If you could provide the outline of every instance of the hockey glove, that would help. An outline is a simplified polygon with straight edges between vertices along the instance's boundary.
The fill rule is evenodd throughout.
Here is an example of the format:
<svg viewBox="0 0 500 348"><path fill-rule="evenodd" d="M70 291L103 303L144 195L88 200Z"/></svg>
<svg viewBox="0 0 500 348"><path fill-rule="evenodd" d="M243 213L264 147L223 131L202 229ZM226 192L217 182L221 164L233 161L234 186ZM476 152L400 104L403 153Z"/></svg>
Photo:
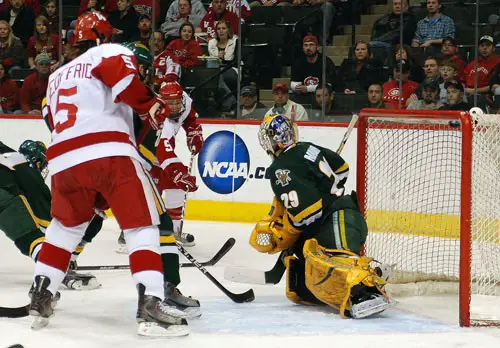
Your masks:
<svg viewBox="0 0 500 348"><path fill-rule="evenodd" d="M198 187L197 188L196 181L196 177L192 176L188 173L188 168L180 163L173 163L168 166L165 170L166 174L170 177L175 186L185 191L192 192L196 191Z"/></svg>
<svg viewBox="0 0 500 348"><path fill-rule="evenodd" d="M200 124L198 124L193 127L189 127L186 131L187 143L188 148L190 149L193 155L194 155L198 154L201 150L203 146L204 142L202 131L202 128Z"/></svg>
<svg viewBox="0 0 500 348"><path fill-rule="evenodd" d="M152 128L156 130L160 129L164 122L168 117L170 115L170 111L169 107L167 103L157 96L155 96L151 107L147 113L139 115L139 116L143 121L148 120Z"/></svg>

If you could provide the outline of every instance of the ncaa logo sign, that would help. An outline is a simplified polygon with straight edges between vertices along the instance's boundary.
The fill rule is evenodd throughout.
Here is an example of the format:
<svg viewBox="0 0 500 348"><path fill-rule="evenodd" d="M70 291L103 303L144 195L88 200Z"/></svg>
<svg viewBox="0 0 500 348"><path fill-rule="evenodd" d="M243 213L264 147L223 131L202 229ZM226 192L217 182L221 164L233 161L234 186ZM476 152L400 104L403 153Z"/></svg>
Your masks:
<svg viewBox="0 0 500 348"><path fill-rule="evenodd" d="M222 194L228 194L237 191L247 179L250 163L250 158L248 149L242 139L234 133L229 131L219 131L210 135L206 140L198 158L198 169L202 180L208 188L217 193Z"/></svg>

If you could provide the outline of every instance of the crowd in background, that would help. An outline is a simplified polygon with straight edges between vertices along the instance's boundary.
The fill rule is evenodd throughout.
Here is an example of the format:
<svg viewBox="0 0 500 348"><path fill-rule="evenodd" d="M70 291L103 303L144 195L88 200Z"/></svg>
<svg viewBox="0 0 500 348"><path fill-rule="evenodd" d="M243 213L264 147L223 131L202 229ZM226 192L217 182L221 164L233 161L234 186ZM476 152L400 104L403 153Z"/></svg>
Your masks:
<svg viewBox="0 0 500 348"><path fill-rule="evenodd" d="M268 113L281 112L298 120L331 121L365 107L440 110L466 110L475 105L496 113L500 88L500 61L496 53L499 14L492 11L478 37L471 42L467 34L460 37L460 28L464 20L471 26L473 17L462 18L457 13L466 6L459 1L426 0L422 3L406 0L383 1L317 0L187 0L86 0L64 1L63 9L58 8L59 0L4 0L0 5L0 113L39 114L50 73L72 59L73 30L77 16L88 11L97 11L105 15L114 28L112 41L118 43L139 41L149 48L154 57L157 70L155 83L159 84L164 76L165 60L170 59L182 67L179 81L192 96L201 116L246 119L261 119ZM387 14L381 14L369 26L370 35L353 35L344 56L335 38L363 27L359 25L361 16L368 14L375 5L387 5Z"/></svg>

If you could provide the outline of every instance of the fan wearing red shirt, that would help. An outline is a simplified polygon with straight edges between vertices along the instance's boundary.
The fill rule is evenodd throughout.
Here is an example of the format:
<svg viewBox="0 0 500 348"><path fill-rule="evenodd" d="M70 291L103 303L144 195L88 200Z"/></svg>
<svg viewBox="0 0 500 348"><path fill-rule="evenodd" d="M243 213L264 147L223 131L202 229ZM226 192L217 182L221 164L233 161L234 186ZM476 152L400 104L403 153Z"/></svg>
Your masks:
<svg viewBox="0 0 500 348"><path fill-rule="evenodd" d="M0 61L0 113L9 114L14 111L19 109L19 94L20 90L16 83L8 77L4 64Z"/></svg>
<svg viewBox="0 0 500 348"><path fill-rule="evenodd" d="M182 24L179 30L180 38L174 40L169 43L166 50L167 55L171 57L174 62L179 64L183 67L192 67L201 64L197 57L202 55L202 49L198 42L194 38L194 28L192 24L187 22Z"/></svg>
<svg viewBox="0 0 500 348"><path fill-rule="evenodd" d="M393 69L393 80L384 83L382 87L383 91L383 102L391 108L399 109L400 90L399 89L400 67L401 65L402 75L401 74L402 81L402 90L401 103L402 109L406 109L406 100L414 93L417 88L419 84L416 82L408 80L409 72L409 66L407 62L403 60L401 64L397 64Z"/></svg>
<svg viewBox="0 0 500 348"><path fill-rule="evenodd" d="M53 64L58 61L59 48L58 36L50 32L49 27L49 23L48 19L44 16L38 16L35 20L35 31L34 36L31 37L28 42L27 47L28 64L33 70L35 67L35 58L38 54L43 53L48 54L51 58L51 63Z"/></svg>
<svg viewBox="0 0 500 348"><path fill-rule="evenodd" d="M209 39L216 37L216 32L215 28L218 21L222 20L226 20L230 24L232 31L235 35L238 35L238 30L239 20L237 16L232 12L226 9L227 4L227 0L213 0L209 9L203 18L200 25L200 30L197 29L197 31L206 32Z"/></svg>
<svg viewBox="0 0 500 348"><path fill-rule="evenodd" d="M29 114L41 114L41 109L42 101L45 96L48 84L48 80L50 73L50 69L51 59L49 55L43 53L36 56L35 61L35 66L36 72L30 75L25 79L21 88L20 100L22 112Z"/></svg>
<svg viewBox="0 0 500 348"><path fill-rule="evenodd" d="M479 54L477 72L478 77L477 82L477 93L485 93L489 92L489 85L496 67L500 62L500 58L495 53L495 47L493 37L486 35L479 40ZM467 95L473 95L474 91L475 77L476 73L474 60L467 65L465 70L466 86L465 91Z"/></svg>

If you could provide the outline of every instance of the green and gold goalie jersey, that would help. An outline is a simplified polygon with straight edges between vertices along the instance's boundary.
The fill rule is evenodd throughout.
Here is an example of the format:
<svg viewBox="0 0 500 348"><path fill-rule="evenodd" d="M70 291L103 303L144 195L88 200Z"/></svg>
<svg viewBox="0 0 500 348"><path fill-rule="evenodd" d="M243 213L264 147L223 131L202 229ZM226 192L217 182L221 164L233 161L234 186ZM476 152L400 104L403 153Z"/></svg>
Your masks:
<svg viewBox="0 0 500 348"><path fill-rule="evenodd" d="M344 187L349 171L348 164L336 153L330 150L308 142L298 142L288 148L276 158L268 169L268 174L271 179L272 189L275 195L287 210L289 216L296 228L303 229L315 221L321 223L333 212L332 202L344 193Z"/></svg>

